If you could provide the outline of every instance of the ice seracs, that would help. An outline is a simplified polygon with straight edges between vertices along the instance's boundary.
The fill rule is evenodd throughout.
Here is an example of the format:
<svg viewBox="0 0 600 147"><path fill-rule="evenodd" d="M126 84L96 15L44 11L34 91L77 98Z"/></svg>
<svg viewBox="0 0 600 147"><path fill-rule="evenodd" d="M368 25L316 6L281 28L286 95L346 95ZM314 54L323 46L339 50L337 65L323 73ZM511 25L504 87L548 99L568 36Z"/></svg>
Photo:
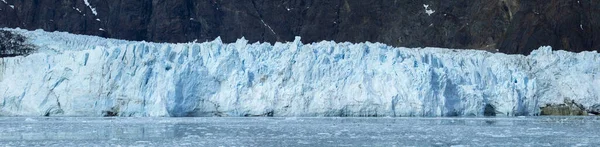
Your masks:
<svg viewBox="0 0 600 147"><path fill-rule="evenodd" d="M38 52L27 56L0 59L0 115L17 116L40 116L44 115L77 116L305 116L482 116L486 106L492 106L499 115L538 115L540 106L550 103L561 104L566 96L585 107L600 104L598 84L600 86L600 54L593 52L574 53L563 51L552 51L550 47L542 47L528 56L503 54L472 50L457 50L434 48L397 48L378 43L338 43L326 41L304 45L298 37L294 42L268 44L250 43L243 39L227 44L218 39L210 42L169 44L127 41L57 32L30 31L7 29L28 37L28 42L38 47Z"/></svg>

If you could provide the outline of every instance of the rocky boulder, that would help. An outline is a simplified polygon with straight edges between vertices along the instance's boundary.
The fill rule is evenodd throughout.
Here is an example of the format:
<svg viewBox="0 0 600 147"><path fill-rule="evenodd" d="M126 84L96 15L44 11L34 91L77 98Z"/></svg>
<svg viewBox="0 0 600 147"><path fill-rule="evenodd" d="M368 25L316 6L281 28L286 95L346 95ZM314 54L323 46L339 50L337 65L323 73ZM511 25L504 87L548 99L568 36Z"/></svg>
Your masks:
<svg viewBox="0 0 600 147"><path fill-rule="evenodd" d="M596 104L594 105L589 108L588 107L588 111L587 112L591 114L598 115L600 115L600 104Z"/></svg>
<svg viewBox="0 0 600 147"><path fill-rule="evenodd" d="M574 101L567 98L566 97L563 104L548 104L542 107L540 107L541 112L540 115L549 115L564 116L583 115L588 115L586 109L580 104L575 103Z"/></svg>

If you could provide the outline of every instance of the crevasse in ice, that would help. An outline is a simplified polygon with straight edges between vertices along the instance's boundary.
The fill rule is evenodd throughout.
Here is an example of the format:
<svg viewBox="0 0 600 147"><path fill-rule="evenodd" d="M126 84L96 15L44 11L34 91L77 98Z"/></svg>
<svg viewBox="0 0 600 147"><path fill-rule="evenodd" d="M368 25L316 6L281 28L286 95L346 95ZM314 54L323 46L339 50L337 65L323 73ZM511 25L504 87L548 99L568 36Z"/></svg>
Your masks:
<svg viewBox="0 0 600 147"><path fill-rule="evenodd" d="M378 43L338 43L327 41L303 45L298 37L294 42L269 44L265 43L250 43L242 38L234 43L226 44L217 39L212 42L171 44L128 41L55 32L31 31L8 29L28 37L28 42L38 47L39 51L28 56L5 58L0 59L0 116L35 116L46 115L69 116L99 116L106 115L131 116L463 116L482 115L485 104L492 104L502 115L536 115L541 105L561 102L567 97L587 107L600 103L600 54L593 52L574 53L563 51L554 51L549 47L541 47L528 56L493 53L483 51L430 48L397 48Z"/></svg>

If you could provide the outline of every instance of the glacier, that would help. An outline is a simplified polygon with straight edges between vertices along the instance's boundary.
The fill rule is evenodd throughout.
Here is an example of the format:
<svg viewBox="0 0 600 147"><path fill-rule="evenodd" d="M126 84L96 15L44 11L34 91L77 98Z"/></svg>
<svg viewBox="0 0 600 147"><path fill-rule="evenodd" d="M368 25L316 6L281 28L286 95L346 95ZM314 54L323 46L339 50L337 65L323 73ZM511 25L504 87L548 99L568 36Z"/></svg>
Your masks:
<svg viewBox="0 0 600 147"><path fill-rule="evenodd" d="M280 43L250 43L242 38L233 43L224 43L218 38L211 42L170 44L120 40L58 32L31 31L4 28L28 38L27 43L34 45L39 51L27 56L0 58L0 116L123 116L149 117L212 116L389 116L393 117L416 116L482 116L486 105L492 105L499 114L508 116L540 114L540 106L548 104L560 104L567 98L588 107L600 103L600 54L593 52L574 53L565 51L554 51L549 47L540 47L528 56L486 52L487 51L432 48L410 48L394 47L379 43L338 43L329 41L307 44L303 44L298 36L294 42Z"/></svg>

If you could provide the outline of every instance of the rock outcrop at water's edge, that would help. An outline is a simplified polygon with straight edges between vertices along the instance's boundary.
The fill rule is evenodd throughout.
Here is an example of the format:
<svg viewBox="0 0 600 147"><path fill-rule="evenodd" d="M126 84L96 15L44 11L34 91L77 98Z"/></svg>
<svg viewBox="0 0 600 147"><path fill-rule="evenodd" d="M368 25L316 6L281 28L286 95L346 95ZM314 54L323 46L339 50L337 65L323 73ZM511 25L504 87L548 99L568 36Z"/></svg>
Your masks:
<svg viewBox="0 0 600 147"><path fill-rule="evenodd" d="M568 98L565 98L564 103L560 104L547 104L544 106L540 107L541 111L540 110L540 115L548 115L563 116L567 116L584 115L582 116L588 115L586 108L583 105L576 103L572 100Z"/></svg>
<svg viewBox="0 0 600 147"><path fill-rule="evenodd" d="M600 104L597 104L593 105L589 108L588 107L588 111L587 109L588 113L595 115L600 115Z"/></svg>

